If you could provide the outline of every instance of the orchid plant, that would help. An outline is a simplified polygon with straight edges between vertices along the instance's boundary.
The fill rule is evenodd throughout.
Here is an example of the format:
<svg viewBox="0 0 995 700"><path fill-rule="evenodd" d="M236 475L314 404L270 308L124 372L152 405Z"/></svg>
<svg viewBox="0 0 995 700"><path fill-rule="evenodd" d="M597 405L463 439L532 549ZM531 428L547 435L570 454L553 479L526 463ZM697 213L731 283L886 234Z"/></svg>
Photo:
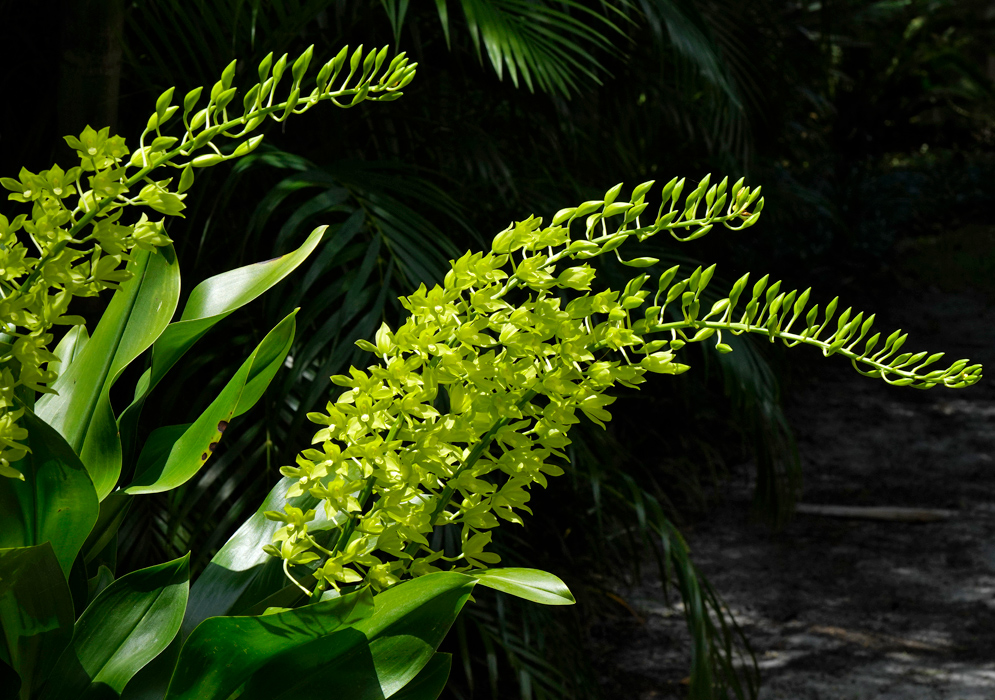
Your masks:
<svg viewBox="0 0 995 700"><path fill-rule="evenodd" d="M331 378L342 390L322 411L308 415L320 428L254 515L244 522L192 586L187 557L118 576L115 565L117 529L136 498L183 485L209 461L230 422L253 406L289 355L295 332L293 312L264 337L207 409L188 424L158 427L139 447L139 414L158 384L210 328L284 279L321 244L324 226L286 256L221 274L196 285L176 321L181 276L166 221L182 214L197 169L239 158L256 148L263 136L249 136L268 119L281 122L326 100L340 107L399 98L417 70L403 54L345 49L320 69L310 92L303 88L313 49L292 62L267 56L234 117L236 63L229 64L202 107L200 87L174 106L172 88L162 94L134 151L105 128L66 138L80 165L0 179L11 201L31 208L11 218L0 215L0 507L5 522L0 534L0 677L21 698L77 698L100 692L116 696L182 698L322 697L435 698L445 686L451 661L438 647L476 584L545 604L570 604L574 599L558 577L531 569L493 568L500 558L487 548L499 523L523 524L532 486L562 474L570 432L583 416L604 428L616 385L638 387L649 373L682 374L681 350L689 343L711 342L719 353L732 351L722 335L750 333L847 357L860 372L903 387L963 387L979 381L982 369L963 360L935 370L940 354L901 352L907 336L873 332L874 316L809 305L810 290L782 292L777 281L738 279L727 296L707 307L701 303L716 267L699 268L686 278L673 266L650 280L656 258L627 256L629 248L661 232L689 242L719 226L739 231L755 224L764 206L760 188L706 178L685 194L685 180L675 178L663 186L656 216L646 214L655 183L612 187L603 198L557 212L549 226L532 216L497 234L490 249L455 259L441 285L419 288L400 301L409 315L395 330L384 324L372 340L358 343L377 358L368 368ZM71 306L74 297L114 293L91 337ZM623 289L599 286L597 259L605 254L635 270ZM145 361L129 406L115 410L110 396L127 366ZM274 98L285 74L291 77L288 97ZM53 348L56 326L70 327ZM219 148L220 137L233 139L234 148ZM692 689L705 698L711 686Z"/></svg>

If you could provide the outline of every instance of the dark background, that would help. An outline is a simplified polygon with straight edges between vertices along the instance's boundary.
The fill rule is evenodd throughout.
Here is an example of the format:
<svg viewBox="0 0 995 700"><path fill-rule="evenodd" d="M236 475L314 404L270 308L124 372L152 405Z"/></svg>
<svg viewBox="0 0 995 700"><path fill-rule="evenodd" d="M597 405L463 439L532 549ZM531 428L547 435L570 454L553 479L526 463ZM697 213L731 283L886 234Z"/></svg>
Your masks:
<svg viewBox="0 0 995 700"><path fill-rule="evenodd" d="M343 44L392 45L420 63L418 76L397 103L340 110L323 105L284 126L270 126L259 157L202 175L191 192L186 218L169 224L184 271L185 290L212 274L288 251L316 225L331 223L330 238L352 236L302 299L288 284L211 332L144 415L147 429L183 421L208 402L249 350L293 305L302 305L294 367L278 376L262 404L239 420L209 468L186 486L131 514L120 541L120 568L135 568L194 550L194 567L201 567L277 478L275 470L311 439L303 414L328 400L327 376L365 360L352 343L400 314L393 298L442 275L447 257L483 243L510 222L598 197L615 183L744 176L765 189L766 209L759 225L742 234L716 232L690 246L659 244L653 254L671 263L717 262L719 287L747 271L784 278L787 288L811 286L823 302L839 293L844 304L894 303L896 288L954 290L986 299L992 292L992 189L995 106L995 5L987 0L781 1L634 0L630 2L448 2L448 38L434 3L115 0L33 3L0 1L0 34L6 66L0 77L0 175L73 163L61 136L108 125L133 147L158 94L174 84L179 94L214 81L231 58L240 59L236 85L252 85L257 62L270 50L292 56L314 43L316 65L331 58ZM631 571L660 541L662 525L708 519L728 475L743 475L755 486L752 516L775 530L788 520L803 476L781 394L807 374L810 357L744 341L732 356L690 355L695 371L678 381L658 382L617 405L617 421L607 433L585 429L576 439L569 479L535 498L536 517L524 532L505 532L500 545L509 563L544 562L587 594L584 608L566 623L490 607L459 626L482 694L488 676L505 692L519 692L524 677L554 698L595 692L582 645L556 642L584 638L605 599L605 572ZM476 49L464 6L471 8L499 47L520 40L534 50L535 62L511 67ZM502 647L498 679L488 673L482 649ZM102 302L89 300L79 312L98 319ZM642 498L661 505L648 527ZM285 179L292 174L315 184L298 191ZM458 675L456 694L469 694L474 683Z"/></svg>

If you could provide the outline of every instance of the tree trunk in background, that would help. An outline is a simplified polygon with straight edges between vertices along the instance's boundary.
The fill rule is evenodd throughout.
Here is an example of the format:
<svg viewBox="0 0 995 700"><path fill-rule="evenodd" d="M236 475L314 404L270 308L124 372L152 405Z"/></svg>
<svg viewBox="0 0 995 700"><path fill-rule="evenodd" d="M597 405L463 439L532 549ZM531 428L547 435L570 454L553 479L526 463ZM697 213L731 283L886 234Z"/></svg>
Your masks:
<svg viewBox="0 0 995 700"><path fill-rule="evenodd" d="M124 0L78 0L66 4L63 19L63 43L58 90L58 129L60 135L78 134L88 125L98 130L109 125L112 135L117 127L118 105L122 60L122 39L124 12Z"/></svg>

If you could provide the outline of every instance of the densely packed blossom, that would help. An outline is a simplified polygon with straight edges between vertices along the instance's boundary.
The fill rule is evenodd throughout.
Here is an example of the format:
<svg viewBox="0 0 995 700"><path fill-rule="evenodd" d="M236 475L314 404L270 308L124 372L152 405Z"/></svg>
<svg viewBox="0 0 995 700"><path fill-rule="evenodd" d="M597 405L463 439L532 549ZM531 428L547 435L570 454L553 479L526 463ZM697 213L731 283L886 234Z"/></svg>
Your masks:
<svg viewBox="0 0 995 700"><path fill-rule="evenodd" d="M629 236L645 237L663 229L693 228L698 235L713 222L752 224L757 218L746 208L760 195L738 185L729 210L723 213L725 182L721 201L709 201L705 218L697 219L697 207L675 211L682 184L674 180L664 189L672 207L647 228L638 227L649 182L636 189L632 202L614 203L621 186L608 192L605 199L560 212L548 228L533 216L496 235L490 253L468 253L453 262L443 284L429 289L423 285L401 302L410 315L396 331L383 324L373 342L358 342L379 359L365 371L354 368L331 380L345 389L322 413L308 414L321 428L314 437L315 448L304 451L280 472L296 480L287 496L309 494L321 504L305 512L293 506L266 516L285 523L267 550L289 565L312 565L317 590L365 581L381 589L408 575L422 575L444 567L458 570L493 565L500 557L488 551L492 529L502 521L522 524L534 483L546 487L547 477L559 475L570 428L584 415L603 426L614 398L607 393L614 385L639 386L647 372L679 374L688 368L675 361L670 340L649 340L635 330L636 311L652 292L643 288L649 275L639 275L622 290L595 289L596 270L583 260L614 251ZM460 551L449 554L430 540L440 524L458 527ZM323 545L309 529L319 507L337 528ZM573 241L569 224L585 220L587 236ZM615 234L608 234L606 221L616 215L625 221ZM655 259L641 258L622 262L638 268L656 263ZM690 199L703 200L708 182Z"/></svg>
<svg viewBox="0 0 995 700"><path fill-rule="evenodd" d="M612 252L623 265L641 269L660 262L653 258L622 259L619 248L631 237L641 241L665 229L682 242L703 236L717 223L738 231L755 223L764 205L759 191L725 181L710 187L708 176L681 202L684 180L673 179L663 188L661 208L651 226L639 225L652 181L635 187L629 202L617 202L621 184L600 199L558 212L548 228L533 216L497 234L488 253L468 253L452 263L442 285L422 287L400 301L410 315L396 331L383 324L372 342L357 343L378 358L370 367L330 378L344 390L321 412L307 416L320 427L312 442L282 474L296 481L286 494L299 503L265 516L282 524L266 551L283 560L285 572L307 593L367 582L379 591L406 576L418 576L445 568L459 571L494 565L500 558L487 550L493 529L503 521L522 524L533 485L547 486L547 477L560 475L571 428L583 415L602 427L611 417L612 387L643 384L647 372L678 374L689 368L674 357L685 344L713 339L718 353L731 351L722 334L762 333L791 345L804 343L848 358L860 372L898 385L959 387L978 381L981 368L961 360L944 370L922 371L943 355L898 353L906 337L896 331L874 355L881 334L868 335L874 319L846 310L835 319L836 299L826 306L821 323L817 304L804 317L804 329L791 330L807 306L810 292L783 292L765 276L754 285L744 311L735 310L748 282L748 275L735 282L729 296L704 307L704 292L713 275L714 265L676 282L677 266L663 272L654 291L645 287L650 275L638 274L621 290L597 289L596 269L584 261ZM441 526L458 533L459 547L444 547ZM581 223L584 236L571 237L571 227ZM836 328L822 337L832 320Z"/></svg>

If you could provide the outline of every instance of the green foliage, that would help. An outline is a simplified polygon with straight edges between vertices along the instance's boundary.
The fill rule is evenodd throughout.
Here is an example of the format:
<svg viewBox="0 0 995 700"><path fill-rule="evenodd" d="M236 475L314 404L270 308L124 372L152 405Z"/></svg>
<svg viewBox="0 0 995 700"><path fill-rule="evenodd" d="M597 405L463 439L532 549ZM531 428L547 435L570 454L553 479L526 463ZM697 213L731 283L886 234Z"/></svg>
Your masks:
<svg viewBox="0 0 995 700"><path fill-rule="evenodd" d="M109 688L119 695L135 674L165 649L179 630L188 598L189 582L188 558L178 560L136 571L117 579L97 595L76 622L71 643L64 650L57 664L58 673L53 674L40 697L56 699L83 697Z"/></svg>
<svg viewBox="0 0 995 700"><path fill-rule="evenodd" d="M642 288L651 277L645 273L632 278L621 292L593 287L597 271L586 260L611 252L624 265L643 269L659 262L655 257L622 258L619 248L631 238L643 241L663 230L682 242L705 236L717 223L736 231L754 224L764 207L759 190L725 180L711 187L707 176L682 199L685 180L673 179L662 188L662 203L652 224L640 225L652 180L635 187L628 201L620 201L621 183L598 199L558 212L548 228L533 216L496 235L489 254L467 254L454 262L442 286L422 287L401 301L411 315L395 332L383 324L372 342L356 343L381 359L367 370L331 377L347 390L310 420L323 427L312 439L321 449L308 449L280 472L298 482L287 492L290 497L311 494L338 529L326 547L308 533L318 505L290 506L264 515L283 524L266 549L289 567L308 568L315 591L362 583L385 589L407 575L425 575L446 561L460 571L496 564L500 557L485 551L500 520L521 524L532 484L563 473L558 465L579 411L600 426L610 419L608 392L616 383L633 388L644 381L644 373L679 374L689 368L674 357L687 344L714 339L718 353L732 352L721 334L762 333L791 345L808 344L849 358L861 373L901 386L967 386L979 380L981 367L961 360L946 369L922 373L943 354L896 354L906 339L897 330L873 356L880 334L869 337L862 350L855 349L875 320L843 311L829 337L820 337L836 312L837 301L828 304L821 324L814 306L805 317L805 329L791 332L811 293L779 293L779 282L768 287L766 277L754 285L742 317L733 314L749 278L738 279L730 294L704 311L700 300L716 268L699 269L675 284L676 266L660 275L655 294ZM460 526L460 553L455 556L429 544L428 536L440 525ZM446 390L447 414L436 409L440 386ZM665 317L668 304L681 306L676 322ZM584 235L574 240L570 228L579 222ZM650 339L651 334L668 334L669 339Z"/></svg>
<svg viewBox="0 0 995 700"><path fill-rule="evenodd" d="M19 681L21 698L29 697L53 672L60 654L72 640L74 616L72 596L65 576L61 575L59 562L49 541L42 544L0 550L0 574L4 583L0 590L0 618L5 643L0 648L0 660L11 668Z"/></svg>
<svg viewBox="0 0 995 700"><path fill-rule="evenodd" d="M199 88L183 99L182 136L164 135L160 128L180 111L165 90L131 158L122 139L89 128L70 143L82 165L2 180L13 201L32 204L32 215L0 220L3 248L11 260L0 306L6 330L0 393L0 465L4 478L0 504L16 526L4 531L0 556L0 612L5 670L18 677L21 700L101 695L171 697L277 697L432 698L443 689L451 661L437 650L477 584L547 606L571 604L575 598L555 575L523 568L491 569L501 558L487 547L500 520L523 524L531 485L563 473L569 431L582 414L603 427L614 386L638 387L647 372L677 374L689 369L677 359L684 346L714 338L719 353L731 351L721 334L757 333L848 357L861 372L898 385L960 387L978 381L981 367L961 361L944 370L922 371L940 357L898 353L905 338L896 332L873 356L877 334L859 348L874 319L843 312L828 337L821 337L836 312L832 302L821 323L814 307L800 332L791 331L809 298L760 280L740 316L733 313L747 285L745 277L701 315L714 265L675 283L678 267L662 273L650 302L649 274L635 274L621 290L599 289L593 259L611 252L623 266L644 269L660 263L654 256L622 257L621 246L667 231L680 241L695 240L719 224L737 231L756 223L764 204L758 189L703 180L684 197L684 179L665 184L657 217L641 225L653 181L641 184L622 202L622 186L554 216L551 227L532 216L497 234L489 251L453 259L442 286L422 286L401 300L408 320L357 344L380 359L370 369L332 377L347 390L310 419L323 426L307 449L191 586L189 555L115 577L117 531L135 496L175 490L201 471L231 420L255 404L288 357L294 338L296 309L284 316L193 423L159 427L139 450L138 412L165 375L214 324L279 283L317 248L322 229L284 257L221 274L195 288L178 322L170 323L179 301L180 267L163 222L124 216L135 205L168 216L181 215L195 169L245 156L262 137L245 138L225 153L213 139L241 139L269 118L279 122L326 99L344 108L368 100L391 101L414 75L401 54L385 67L387 50L344 50L319 70L313 92L300 92L313 50L294 60L265 58L239 118L228 117L237 65L230 63L198 112ZM680 590L694 638L691 695L711 697L714 670L733 679L731 639L717 596L697 577L683 542L656 502L629 482L642 530L659 538L666 563ZM104 288L115 292L91 337L68 310L71 298L95 295ZM141 356L148 360L127 410L115 414L111 398ZM178 187L150 175L161 166L181 169ZM290 97L274 103L274 91L289 68ZM76 325L51 353L52 326ZM402 4L394 6L395 27L403 21ZM42 257L27 258L28 242Z"/></svg>
<svg viewBox="0 0 995 700"><path fill-rule="evenodd" d="M79 458L54 428L26 409L21 420L29 434L33 434L32 449L18 464L25 479L0 479L0 512L5 513L4 526L0 532L0 548L30 547L48 543L61 567L64 576L68 577L74 561L83 547L88 534L97 521L99 505L92 482Z"/></svg>
<svg viewBox="0 0 995 700"><path fill-rule="evenodd" d="M502 79L506 67L513 85L519 87L519 74L530 92L537 86L545 92L557 92L568 97L579 88L578 78L600 85L599 73L605 69L589 50L612 51L612 40L621 36L621 30L605 17L574 1L553 3L512 0L459 0L474 47L480 60L482 45L498 78ZM446 0L436 0L438 13L448 44L450 33L448 4ZM390 13L396 34L403 18L396 9ZM384 4L396 7L396 1Z"/></svg>
<svg viewBox="0 0 995 700"><path fill-rule="evenodd" d="M348 76L338 90L329 87L349 56L345 50L320 70L315 91L302 99L298 93L312 51L293 62L290 99L274 105L272 94L288 61L266 59L260 69L261 83L248 92L242 117L229 120L224 110L233 93L234 62L213 89L210 104L187 121L201 91L195 90L184 100L184 139L162 136L157 130L175 111L169 90L160 98L139 147L125 166L123 140L90 130L70 144L83 150L84 166L96 173L71 212L58 197L69 189L53 169L38 176L23 173L11 199L41 202L10 229L4 250L25 249L18 227L43 255L11 270L4 308L7 336L3 390L9 399L7 457L19 457L0 480L0 506L9 522L0 541L0 615L4 670L22 699L119 696L123 693L226 698L241 687L242 697L310 696L332 676L332 687L352 697L389 697L404 689L411 698L439 693L450 663L435 651L476 584L494 585L542 603L563 604L573 602L562 582L548 574L520 569L482 580L452 572L440 572L374 596L370 590L292 610L280 578L253 575L263 542L242 543L262 521L266 541L272 536L263 517L249 520L195 586L190 586L189 555L114 578L117 532L134 496L176 489L204 466L229 422L257 402L286 358L294 337L296 309L267 335L207 409L192 424L155 429L139 454L132 485L119 489L126 448L137 447L138 411L164 376L211 326L277 284L315 250L324 230L318 228L299 249L277 259L224 273L195 287L178 322L170 323L179 300L180 268L168 237L144 238L145 214L130 228L117 223L128 206L148 206L166 215L179 213L194 170L246 154L260 138L248 139L224 156L210 141L218 135L242 136L270 116L280 121L325 99L394 99L413 74L400 55L374 86L372 82L385 61L385 50L353 53ZM116 290L92 336L51 297L91 296L109 277L86 277L92 269L110 264ZM134 400L127 412L115 416L110 391L128 366L151 349L150 365L134 386ZM49 330L59 320L76 326L57 345L58 354L20 352L18 343L28 337L39 349L52 340ZM153 181L146 175L164 164L182 169L179 192L168 191L169 180ZM44 213L55 211L67 227L39 238ZM239 609L263 615L249 619L209 617L211 609ZM227 651L251 645L256 654L235 668ZM76 277L53 278L51 260L63 260ZM135 200L124 195L145 180L149 181ZM286 500L278 489L271 507L284 507ZM193 155L201 147L211 147L213 154ZM363 64L357 85L346 87ZM142 145L153 130L157 135L150 146ZM285 683L288 668L295 683Z"/></svg>
<svg viewBox="0 0 995 700"><path fill-rule="evenodd" d="M31 213L0 219L0 241L5 258L4 297L0 302L0 317L6 319L10 347L1 370L4 395L0 399L0 473L13 478L20 473L10 465L24 455L24 430L15 423L23 409L15 408L14 391L21 386L32 392L53 393L56 374L43 366L58 359L48 349L51 326L83 323L80 317L67 314L70 299L116 288L136 275L145 278L149 255L168 242L163 219L152 223L144 213L134 224L119 223L126 207L139 206L167 216L183 216L185 192L194 182L194 170L244 156L260 144L262 136L246 137L268 119L284 122L291 113L301 114L323 100L347 108L365 100L390 101L413 79L416 67L399 54L385 68L386 48L365 53L361 46L350 55L347 47L320 69L311 92L302 92L302 83L313 53L310 48L290 66L290 95L283 101L274 97L289 65L286 54L274 61L271 53L259 64L259 82L246 92L241 116L230 118L228 112L237 89L232 86L236 64L232 61L211 89L206 106L196 111L204 88L192 90L182 100L183 137L162 135L162 129L179 111L181 105L173 105L173 87L159 97L135 150L130 155L123 138L87 127L79 138L67 137L67 142L80 158L82 164L65 172L57 166L37 174L22 169L19 179L3 178L0 183L11 192L9 200L32 204ZM147 293L166 297L152 313L138 308L135 321L149 328L110 331L108 341L131 343L114 349L92 343L90 353L105 365L91 379L101 385L97 406L87 410L56 404L52 412L76 423L60 427L88 465L93 460L111 460L95 469L94 478L101 498L109 493L119 473L108 394L119 373L160 334L171 316L179 290L176 271L162 273L173 281L158 281ZM172 178L153 180L152 173L167 166L181 171L178 185L171 191ZM241 141L230 154L224 155L214 141L223 137ZM29 249L16 233L23 228L41 258L28 257ZM93 420L99 425L89 449L81 442ZM110 315L119 317L138 302L120 300L121 308ZM88 356L76 365L91 368ZM88 397L94 391L89 387L81 391ZM83 176L91 189L83 189Z"/></svg>

